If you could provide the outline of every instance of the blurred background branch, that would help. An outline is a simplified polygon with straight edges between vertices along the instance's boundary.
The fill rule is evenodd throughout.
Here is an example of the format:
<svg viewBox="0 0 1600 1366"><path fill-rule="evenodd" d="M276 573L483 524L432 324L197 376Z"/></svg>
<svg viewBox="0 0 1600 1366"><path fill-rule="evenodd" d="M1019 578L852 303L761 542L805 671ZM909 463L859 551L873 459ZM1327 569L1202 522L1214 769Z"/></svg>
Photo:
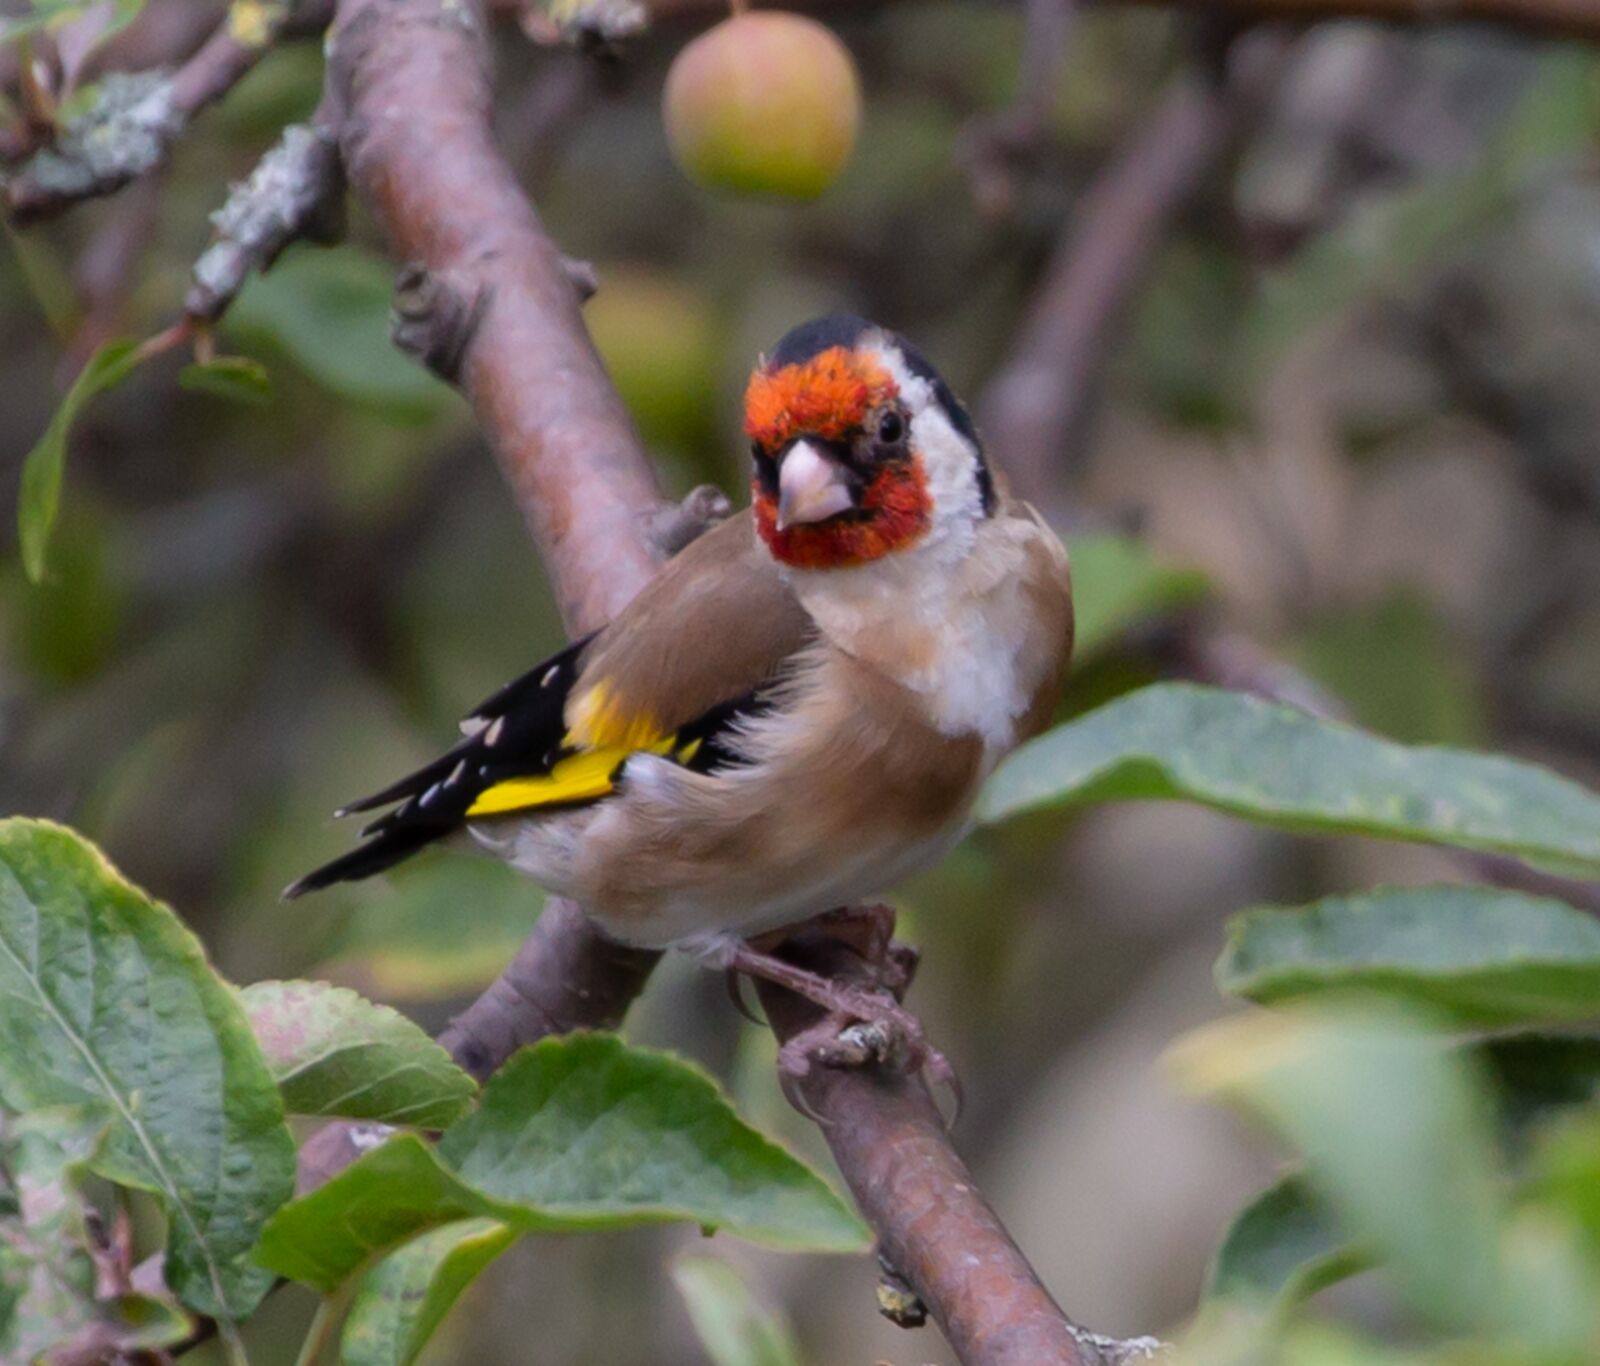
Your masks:
<svg viewBox="0 0 1600 1366"><path fill-rule="evenodd" d="M1170 89L1131 137L1125 150L1099 173L1080 200L1052 254L1012 348L979 400L978 413L1020 491L1058 516L1064 509L1049 506L1062 464L1081 452L1100 377L1113 349L1114 335L1174 220L1208 178L1269 93L1280 71L1285 42L1276 35L1263 35L1223 62L1224 71L1191 70L1174 78Z"/></svg>

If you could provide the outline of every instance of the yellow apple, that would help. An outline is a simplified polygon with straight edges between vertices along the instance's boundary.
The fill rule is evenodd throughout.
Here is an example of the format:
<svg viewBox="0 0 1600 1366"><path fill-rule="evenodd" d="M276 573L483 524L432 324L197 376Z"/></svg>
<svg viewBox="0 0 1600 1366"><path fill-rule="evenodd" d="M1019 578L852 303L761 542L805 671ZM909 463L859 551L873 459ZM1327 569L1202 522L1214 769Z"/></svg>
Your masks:
<svg viewBox="0 0 1600 1366"><path fill-rule="evenodd" d="M776 11L735 14L692 41L677 55L666 80L663 103L666 132L676 160L690 179L707 188L805 199L819 195L832 183L852 152L861 111L859 79L849 51L829 29L808 17Z"/></svg>

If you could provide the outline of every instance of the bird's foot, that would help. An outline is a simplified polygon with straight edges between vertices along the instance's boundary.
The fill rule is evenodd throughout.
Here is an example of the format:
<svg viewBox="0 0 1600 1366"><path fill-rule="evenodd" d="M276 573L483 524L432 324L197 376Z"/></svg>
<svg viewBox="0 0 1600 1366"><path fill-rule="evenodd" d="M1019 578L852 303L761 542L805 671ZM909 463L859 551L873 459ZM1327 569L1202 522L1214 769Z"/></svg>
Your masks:
<svg viewBox="0 0 1600 1366"><path fill-rule="evenodd" d="M934 1085L948 1085L959 1099L959 1084L947 1057L928 1042L921 1021L898 1000L910 984L918 960L915 950L892 940L894 914L889 907L871 905L830 913L807 926L803 936L820 936L852 948L872 975L869 980L857 982L816 973L747 942L727 946L724 966L731 972L772 982L823 1008L824 1017L791 1037L780 1049L778 1064L781 1075L799 1081L817 1066L845 1069L878 1065L902 1073L922 1072Z"/></svg>

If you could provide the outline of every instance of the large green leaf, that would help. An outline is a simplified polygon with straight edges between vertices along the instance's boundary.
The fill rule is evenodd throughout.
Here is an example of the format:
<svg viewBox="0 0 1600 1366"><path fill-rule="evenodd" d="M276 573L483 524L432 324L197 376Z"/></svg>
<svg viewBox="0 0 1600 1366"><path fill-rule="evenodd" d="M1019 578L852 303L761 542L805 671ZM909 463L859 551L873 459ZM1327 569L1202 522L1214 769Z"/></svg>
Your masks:
<svg viewBox="0 0 1600 1366"><path fill-rule="evenodd" d="M282 1092L286 1109L293 1114L339 1116L440 1129L462 1117L477 1086L418 1025L393 1009L367 1001L353 991L319 982L273 982L253 983L239 993L253 1029Z"/></svg>
<svg viewBox="0 0 1600 1366"><path fill-rule="evenodd" d="M1233 919L1216 974L1223 992L1264 1003L1330 990L1363 988L1411 999L1471 1025L1502 1025L1600 1016L1600 922L1560 901L1484 887L1434 886L1378 890L1358 895L1329 897L1299 908L1255 908Z"/></svg>
<svg viewBox="0 0 1600 1366"><path fill-rule="evenodd" d="M1320 1290L1363 1269L1370 1261L1350 1244L1301 1175L1292 1173L1262 1193L1241 1211L1229 1229L1210 1266L1204 1295L1207 1300L1230 1299L1258 1312L1281 1315Z"/></svg>
<svg viewBox="0 0 1600 1366"><path fill-rule="evenodd" d="M684 1257L673 1266L672 1276L686 1303L694 1327L715 1366L802 1366L799 1350L790 1327L781 1316L759 1304L737 1272L725 1262L712 1257Z"/></svg>
<svg viewBox="0 0 1600 1366"><path fill-rule="evenodd" d="M1267 824L1309 832L1346 832L1509 853L1551 870L1581 876L1600 875L1600 796L1535 764L1450 748L1406 746L1242 693L1172 682L1141 689L1055 729L1019 748L1003 762L980 796L979 817L989 823L1032 808L1138 798L1186 799Z"/></svg>
<svg viewBox="0 0 1600 1366"><path fill-rule="evenodd" d="M332 1290L369 1257L428 1227L466 1218L492 1217L522 1232L610 1229L645 1223L688 1221L781 1248L856 1252L868 1246L870 1233L813 1171L741 1122L713 1082L696 1068L665 1053L626 1047L614 1035L582 1034L543 1041L518 1053L485 1086L478 1109L447 1131L435 1152L413 1134L393 1137L319 1189L281 1209L264 1231L257 1258L278 1273Z"/></svg>
<svg viewBox="0 0 1600 1366"><path fill-rule="evenodd" d="M1212 1262L1205 1293L1207 1302L1219 1300L1281 1322L1293 1308L1318 1291L1371 1265L1371 1260L1341 1230L1303 1174L1292 1173L1262 1193L1237 1215ZM1522 1150L1533 1127L1557 1115L1582 1119L1584 1109L1600 1097L1600 1039L1563 1035L1524 1034L1471 1044L1469 1054L1490 1075L1503 1135L1515 1150ZM1568 1159L1580 1149L1569 1136L1564 1153ZM1547 1152L1543 1169L1551 1169Z"/></svg>
<svg viewBox="0 0 1600 1366"><path fill-rule="evenodd" d="M854 1252L866 1247L871 1234L813 1170L741 1121L718 1086L700 1069L667 1053L628 1047L611 1034L582 1034L543 1041L518 1053L485 1087L479 1107L444 1136L439 1151L464 1179L491 1196L539 1210L569 1227L602 1227L620 1223L685 1220L779 1247Z"/></svg>
<svg viewBox="0 0 1600 1366"><path fill-rule="evenodd" d="M515 1230L495 1219L469 1219L443 1225L421 1235L381 1260L364 1278L353 1301L341 1337L341 1366L410 1366L465 1288L517 1238Z"/></svg>
<svg viewBox="0 0 1600 1366"><path fill-rule="evenodd" d="M28 454L23 467L18 506L18 524L23 563L28 577L36 583L45 576L50 535L57 517L69 433L76 416L93 397L123 381L142 361L140 343L130 339L114 339L103 344L93 353L58 406L43 436Z"/></svg>
<svg viewBox="0 0 1600 1366"><path fill-rule="evenodd" d="M1499 1323L1506 1309L1501 1238L1506 1220L1488 1121L1489 1103L1474 1071L1443 1032L1380 1001L1365 1001L1245 1015L1210 1026L1183 1040L1173 1055L1181 1077L1198 1090L1219 1094L1263 1116L1305 1154L1307 1179L1350 1237L1389 1269L1414 1305L1440 1323L1471 1330Z"/></svg>
<svg viewBox="0 0 1600 1366"><path fill-rule="evenodd" d="M165 1205L169 1223L167 1281L187 1305L207 1314L236 1318L252 1310L270 1281L248 1256L265 1219L292 1193L295 1151L275 1085L235 995L214 973L197 941L168 910L125 882L94 847L67 829L45 822L15 818L0 822L0 1101L19 1111L66 1104L102 1107L112 1119L106 1142L94 1160L95 1170L115 1182L155 1192Z"/></svg>
<svg viewBox="0 0 1600 1366"><path fill-rule="evenodd" d="M1100 651L1137 622L1192 602L1205 594L1207 583L1200 571L1168 567L1154 558L1140 538L1109 532L1085 532L1068 537L1075 612L1074 660L1080 664Z"/></svg>

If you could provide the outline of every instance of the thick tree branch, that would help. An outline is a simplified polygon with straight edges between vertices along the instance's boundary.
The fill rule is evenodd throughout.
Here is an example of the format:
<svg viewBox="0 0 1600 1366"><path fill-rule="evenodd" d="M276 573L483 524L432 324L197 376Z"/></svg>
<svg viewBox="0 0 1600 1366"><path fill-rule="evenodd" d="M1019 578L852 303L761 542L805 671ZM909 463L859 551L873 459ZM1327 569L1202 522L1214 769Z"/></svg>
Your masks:
<svg viewBox="0 0 1600 1366"><path fill-rule="evenodd" d="M481 7L433 0L341 0L330 37L327 106L341 110L341 142L350 185L374 212L407 272L407 348L431 359L467 394L550 573L569 629L581 634L602 626L644 585L659 564L648 523L662 501L637 433L589 341L568 267L498 151L492 134L490 75ZM574 905L554 899L504 974L447 1029L441 1040L464 1067L485 1077L520 1046L549 1034L618 1025L659 956L619 946L601 936ZM324 1127L301 1151L301 1185L314 1185L357 1157L370 1137L356 1125Z"/></svg>
<svg viewBox="0 0 1600 1366"><path fill-rule="evenodd" d="M1047 1291L953 1149L945 1122L922 1080L876 1068L841 1070L818 1066L797 1084L801 1106L816 1119L861 1210L878 1235L880 1256L895 1281L902 1281L937 1321L962 1362L972 1366L1114 1366L1155 1356L1160 1346L1151 1338L1124 1342L1099 1337L1073 1325ZM785 957L829 977L874 981L870 967L855 949L823 932L804 932L787 944ZM787 992L760 982L759 995L779 1040L788 1040L819 1021L819 1009Z"/></svg>
<svg viewBox="0 0 1600 1366"><path fill-rule="evenodd" d="M476 6L425 0L341 0L331 41L329 77L346 110L342 139L347 175L385 228L398 259L418 265L436 282L439 298L466 302L467 308L439 308L438 328L470 327L464 347L441 335L428 350L461 355L460 380L554 578L566 623L573 632L591 631L612 617L653 573L658 561L640 529L639 518L660 496L632 424L584 331L575 292L559 254L498 153L490 128L490 88L482 13Z"/></svg>

